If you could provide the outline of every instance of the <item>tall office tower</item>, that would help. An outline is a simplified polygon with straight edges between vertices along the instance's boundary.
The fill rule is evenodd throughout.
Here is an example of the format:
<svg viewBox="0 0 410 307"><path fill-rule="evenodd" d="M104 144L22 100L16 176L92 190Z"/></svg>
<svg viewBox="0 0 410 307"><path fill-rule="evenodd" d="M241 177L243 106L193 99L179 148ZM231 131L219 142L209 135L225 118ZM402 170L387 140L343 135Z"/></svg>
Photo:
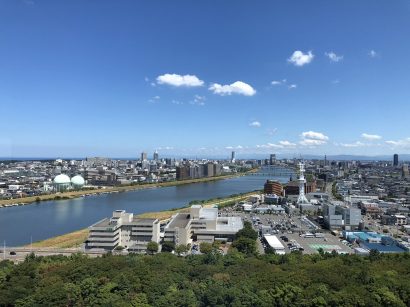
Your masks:
<svg viewBox="0 0 410 307"><path fill-rule="evenodd" d="M399 163L398 158L398 154L394 154L393 159L393 166L398 166Z"/></svg>
<svg viewBox="0 0 410 307"><path fill-rule="evenodd" d="M410 177L409 174L409 169L407 164L403 164L402 167L402 177L404 178L408 178Z"/></svg>
<svg viewBox="0 0 410 307"><path fill-rule="evenodd" d="M309 204L309 203L305 195L305 185L306 181L304 175L305 170L303 162L299 162L299 173L300 171L298 182L299 180L299 194L297 202L297 204Z"/></svg>
<svg viewBox="0 0 410 307"><path fill-rule="evenodd" d="M235 155L236 155L235 151L232 151L231 154L231 163L235 163Z"/></svg>
<svg viewBox="0 0 410 307"><path fill-rule="evenodd" d="M147 153L146 152L142 152L141 155L141 161L146 161L147 159Z"/></svg>
<svg viewBox="0 0 410 307"><path fill-rule="evenodd" d="M154 161L158 161L159 159L159 155L157 151L158 150L156 150L153 155L153 159Z"/></svg>
<svg viewBox="0 0 410 307"><path fill-rule="evenodd" d="M274 165L276 161L276 154L271 154L270 157L270 165Z"/></svg>

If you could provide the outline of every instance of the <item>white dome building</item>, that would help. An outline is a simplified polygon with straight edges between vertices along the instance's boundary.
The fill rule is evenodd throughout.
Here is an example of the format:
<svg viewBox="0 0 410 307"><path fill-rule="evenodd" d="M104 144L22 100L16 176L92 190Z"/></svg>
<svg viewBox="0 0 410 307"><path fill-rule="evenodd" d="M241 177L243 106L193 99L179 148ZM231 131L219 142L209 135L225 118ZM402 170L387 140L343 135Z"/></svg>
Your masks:
<svg viewBox="0 0 410 307"><path fill-rule="evenodd" d="M79 175L77 175L71 178L71 184L74 189L80 189L85 185L85 181L83 177Z"/></svg>
<svg viewBox="0 0 410 307"><path fill-rule="evenodd" d="M54 178L53 183L54 189L59 192L65 191L66 190L70 188L71 184L70 178L66 175L65 174L61 174L59 175L58 175Z"/></svg>

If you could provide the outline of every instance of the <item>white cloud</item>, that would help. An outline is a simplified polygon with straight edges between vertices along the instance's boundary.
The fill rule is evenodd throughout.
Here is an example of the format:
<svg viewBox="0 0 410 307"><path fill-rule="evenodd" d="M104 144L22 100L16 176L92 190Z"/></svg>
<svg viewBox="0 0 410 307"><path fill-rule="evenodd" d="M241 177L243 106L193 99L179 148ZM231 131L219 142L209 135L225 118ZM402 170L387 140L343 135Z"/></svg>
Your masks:
<svg viewBox="0 0 410 307"><path fill-rule="evenodd" d="M326 143L326 141L311 139L304 139L298 143L303 146L317 146L322 145Z"/></svg>
<svg viewBox="0 0 410 307"><path fill-rule="evenodd" d="M212 84L209 88L209 90L213 91L214 94L217 94L222 96L234 94L239 94L247 96L252 96L256 94L256 90L251 86L248 84L241 81L237 81L229 85L223 85L216 83Z"/></svg>
<svg viewBox="0 0 410 307"><path fill-rule="evenodd" d="M368 54L371 58L375 58L378 57L379 54L374 50L370 50Z"/></svg>
<svg viewBox="0 0 410 307"><path fill-rule="evenodd" d="M331 51L332 52L327 53L326 51L325 55L333 62L338 62L342 60L343 59L343 55L338 55L335 53Z"/></svg>
<svg viewBox="0 0 410 307"><path fill-rule="evenodd" d="M280 80L274 80L270 83L275 86L276 85L281 85L286 83L287 81L287 79L284 79Z"/></svg>
<svg viewBox="0 0 410 307"><path fill-rule="evenodd" d="M357 141L353 143L343 143L339 144L340 146L348 148L362 147L368 145L359 141Z"/></svg>
<svg viewBox="0 0 410 307"><path fill-rule="evenodd" d="M279 141L279 144L285 147L293 147L297 145L296 143L293 143L286 140L282 141Z"/></svg>
<svg viewBox="0 0 410 307"><path fill-rule="evenodd" d="M282 140L277 143L279 144L269 143L261 145L256 145L256 148L263 149L269 149L273 148L278 149L293 148L298 145L295 143L290 142L286 140Z"/></svg>
<svg viewBox="0 0 410 307"><path fill-rule="evenodd" d="M178 87L196 87L204 85L204 81L200 80L197 76L193 75L187 75L169 74L166 74L158 76L156 80L158 84L165 84Z"/></svg>
<svg viewBox="0 0 410 307"><path fill-rule="evenodd" d="M410 138L406 138L404 139L395 141L391 140L384 142L387 144L392 146L393 147L408 148L410 148Z"/></svg>
<svg viewBox="0 0 410 307"><path fill-rule="evenodd" d="M300 145L305 146L317 146L325 144L329 140L328 136L324 135L323 133L311 131L306 131L308 132L304 132L300 135L302 139L299 143Z"/></svg>
<svg viewBox="0 0 410 307"><path fill-rule="evenodd" d="M378 135L372 134L362 133L361 136L363 138L370 141L377 140L383 139L382 138L382 137Z"/></svg>
<svg viewBox="0 0 410 307"><path fill-rule="evenodd" d="M314 56L312 52L311 51L307 51L309 52L305 54L301 51L297 50L298 51L294 51L290 58L289 57L288 62L300 67L311 62L313 60Z"/></svg>
<svg viewBox="0 0 410 307"><path fill-rule="evenodd" d="M205 105L206 98L205 96L195 95L193 101L190 101L190 104L194 105L203 106Z"/></svg>
<svg viewBox="0 0 410 307"><path fill-rule="evenodd" d="M257 127L257 128L261 127L261 123L258 121L254 121L250 123L249 122L249 126L253 127Z"/></svg>
<svg viewBox="0 0 410 307"><path fill-rule="evenodd" d="M301 135L302 138L307 139L312 139L326 141L329 139L328 136L324 135L323 133L311 131L306 131L308 132L303 132Z"/></svg>
<svg viewBox="0 0 410 307"><path fill-rule="evenodd" d="M176 100L172 100L172 104L181 105L183 104L183 102Z"/></svg>
<svg viewBox="0 0 410 307"><path fill-rule="evenodd" d="M293 89L297 88L297 85L295 84L290 84L288 87L288 89Z"/></svg>

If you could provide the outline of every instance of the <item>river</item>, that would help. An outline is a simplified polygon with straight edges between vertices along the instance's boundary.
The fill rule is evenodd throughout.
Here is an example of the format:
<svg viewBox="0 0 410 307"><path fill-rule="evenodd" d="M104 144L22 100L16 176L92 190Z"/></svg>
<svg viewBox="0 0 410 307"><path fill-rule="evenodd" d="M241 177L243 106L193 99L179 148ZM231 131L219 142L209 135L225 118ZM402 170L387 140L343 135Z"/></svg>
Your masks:
<svg viewBox="0 0 410 307"><path fill-rule="evenodd" d="M263 176L244 176L234 178L209 182L204 182L168 187L154 188L118 193L96 195L68 200L46 201L23 206L0 208L0 246L5 241L8 246L18 246L45 239L85 228L106 217L110 217L114 210L122 209L136 214L166 210L186 206L191 200L203 200L251 191L259 189L263 189L263 185L267 178ZM268 177L286 183L290 177Z"/></svg>

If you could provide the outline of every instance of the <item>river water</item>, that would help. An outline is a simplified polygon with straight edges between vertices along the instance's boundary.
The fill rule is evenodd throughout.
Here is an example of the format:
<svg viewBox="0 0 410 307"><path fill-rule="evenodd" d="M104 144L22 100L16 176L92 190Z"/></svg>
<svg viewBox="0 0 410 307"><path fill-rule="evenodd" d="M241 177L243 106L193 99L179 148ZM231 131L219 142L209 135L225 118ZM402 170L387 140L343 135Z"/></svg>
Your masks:
<svg viewBox="0 0 410 307"><path fill-rule="evenodd" d="M18 246L45 239L85 228L106 217L110 217L114 210L122 209L137 214L146 212L159 211L186 206L191 200L203 200L251 191L263 188L263 183L269 178L261 176L245 176L210 182L204 182L170 187L154 188L118 193L96 195L68 200L48 201L22 206L0 208L0 246L5 241L8 246ZM290 177L268 177L286 183Z"/></svg>

